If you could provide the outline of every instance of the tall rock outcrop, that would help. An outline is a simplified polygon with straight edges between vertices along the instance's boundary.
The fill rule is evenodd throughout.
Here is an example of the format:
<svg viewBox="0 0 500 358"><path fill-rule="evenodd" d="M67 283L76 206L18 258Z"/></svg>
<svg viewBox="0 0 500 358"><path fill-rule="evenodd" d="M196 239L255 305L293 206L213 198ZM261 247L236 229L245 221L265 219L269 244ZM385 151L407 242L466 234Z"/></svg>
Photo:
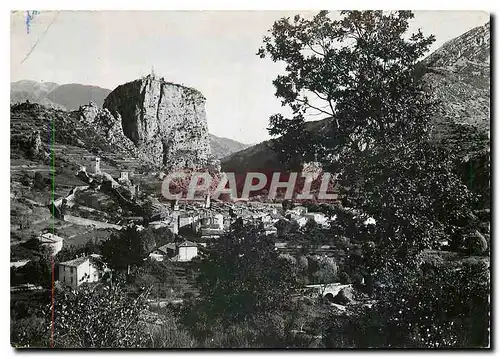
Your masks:
<svg viewBox="0 0 500 358"><path fill-rule="evenodd" d="M167 82L152 75L121 85L111 92L104 102L104 108L120 115L124 134L134 143L140 153L144 155L152 162L169 170L181 168L197 168L217 165L211 154L209 135L205 110L205 97L197 90L177 84Z"/></svg>

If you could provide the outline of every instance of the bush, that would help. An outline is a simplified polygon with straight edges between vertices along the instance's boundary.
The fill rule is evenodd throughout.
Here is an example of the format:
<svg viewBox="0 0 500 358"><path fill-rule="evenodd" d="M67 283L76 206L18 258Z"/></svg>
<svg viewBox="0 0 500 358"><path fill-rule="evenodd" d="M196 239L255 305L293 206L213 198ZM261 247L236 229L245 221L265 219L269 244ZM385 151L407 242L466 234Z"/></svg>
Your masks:
<svg viewBox="0 0 500 358"><path fill-rule="evenodd" d="M46 186L45 180L40 172L35 172L34 179L34 187L39 190L43 190Z"/></svg>
<svg viewBox="0 0 500 358"><path fill-rule="evenodd" d="M339 275L339 280L341 284L349 284L351 281L349 275L345 272L341 272Z"/></svg>
<svg viewBox="0 0 500 358"><path fill-rule="evenodd" d="M487 241L484 236L480 233L476 231L473 235L469 236L467 241L469 253L472 255L480 255L484 253L488 248L488 244Z"/></svg>
<svg viewBox="0 0 500 358"><path fill-rule="evenodd" d="M150 339L145 333L145 325L140 316L145 310L147 306L145 294L135 298L128 296L124 290L117 286L105 286L81 285L77 291L66 289L56 292L55 311L55 347L60 348L129 348L145 346Z"/></svg>
<svg viewBox="0 0 500 358"><path fill-rule="evenodd" d="M334 282L337 278L337 265L332 258L320 258L318 261L318 267L317 271L313 273L313 277L317 283L321 283L326 284Z"/></svg>
<svg viewBox="0 0 500 358"><path fill-rule="evenodd" d="M34 348L44 348L49 347L50 331L47 327L47 320L40 317L27 317L29 318L13 319L11 321L11 344L13 347Z"/></svg>
<svg viewBox="0 0 500 358"><path fill-rule="evenodd" d="M153 325L149 328L149 332L150 339L147 344L147 348L196 348L197 343L189 333L180 327L172 311L163 312L162 319L163 323L159 326Z"/></svg>
<svg viewBox="0 0 500 358"><path fill-rule="evenodd" d="M355 274L353 277L353 286L358 289L360 289L364 286L363 285L364 280L362 275L360 274Z"/></svg>

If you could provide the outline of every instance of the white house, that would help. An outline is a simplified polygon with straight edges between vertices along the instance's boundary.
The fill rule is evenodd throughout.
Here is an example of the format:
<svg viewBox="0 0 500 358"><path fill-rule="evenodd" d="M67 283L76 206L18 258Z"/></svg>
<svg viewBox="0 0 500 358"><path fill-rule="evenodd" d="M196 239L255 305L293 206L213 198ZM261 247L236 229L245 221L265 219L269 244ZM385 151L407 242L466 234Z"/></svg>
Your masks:
<svg viewBox="0 0 500 358"><path fill-rule="evenodd" d="M186 240L186 241L183 242L177 245L178 250L177 261L185 262L186 261L192 261L190 260L198 255L198 249L197 244Z"/></svg>
<svg viewBox="0 0 500 358"><path fill-rule="evenodd" d="M64 238L58 236L51 233L45 233L41 235L40 235L38 239L40 242L42 246L46 246L47 247L51 250L53 256L54 255L55 255L62 249L63 245Z"/></svg>
<svg viewBox="0 0 500 358"><path fill-rule="evenodd" d="M308 211L306 207L302 206L298 206L294 207L291 211L292 211L298 215L302 215L307 213L307 211Z"/></svg>
<svg viewBox="0 0 500 358"><path fill-rule="evenodd" d="M265 226L264 230L266 235L273 235L271 234L277 235L278 232L276 227L271 225L267 225L269 226Z"/></svg>
<svg viewBox="0 0 500 358"><path fill-rule="evenodd" d="M308 212L310 213L306 213L303 215L305 218L314 220L317 224L322 225L327 225L328 221L326 216L322 213L316 212Z"/></svg>
<svg viewBox="0 0 500 358"><path fill-rule="evenodd" d="M180 262L186 262L191 260L198 255L198 244L185 240L184 242L180 243L169 243L160 247L159 247L149 254L149 258L156 261L163 261L166 259L170 258L170 260Z"/></svg>
<svg viewBox="0 0 500 358"><path fill-rule="evenodd" d="M100 159L99 157L95 157L93 164L93 173L95 174L99 174L101 173L100 166Z"/></svg>
<svg viewBox="0 0 500 358"><path fill-rule="evenodd" d="M217 238L223 234L225 225L224 224L224 215L219 213L213 215L205 217L201 220L200 230L199 231L200 235L204 238Z"/></svg>
<svg viewBox="0 0 500 358"><path fill-rule="evenodd" d="M99 279L99 273L98 269L95 264L92 257L86 256L82 256L59 264L59 280L60 282L73 288L76 288L80 285L85 282L97 282Z"/></svg>
<svg viewBox="0 0 500 358"><path fill-rule="evenodd" d="M122 171L121 173L120 171L120 176L118 180L119 182L122 181L129 181L129 173L127 172Z"/></svg>
<svg viewBox="0 0 500 358"><path fill-rule="evenodd" d="M176 214L172 216L177 217L178 223L178 227L179 229L185 227L189 225L194 229L198 226L199 220L199 215L198 215L194 213L181 213L177 214L176 212Z"/></svg>
<svg viewBox="0 0 500 358"><path fill-rule="evenodd" d="M224 215L222 214L218 213L213 215L205 217L202 219L201 228L212 228L222 230L224 229Z"/></svg>
<svg viewBox="0 0 500 358"><path fill-rule="evenodd" d="M176 255L176 244L174 243L169 243L164 245L157 248L149 254L149 258L153 260L158 261L160 262L165 260L165 258L167 258L172 257Z"/></svg>
<svg viewBox="0 0 500 358"><path fill-rule="evenodd" d="M307 224L308 220L306 217L302 216L303 217L296 217L291 220L293 220L298 223L299 227L303 227Z"/></svg>

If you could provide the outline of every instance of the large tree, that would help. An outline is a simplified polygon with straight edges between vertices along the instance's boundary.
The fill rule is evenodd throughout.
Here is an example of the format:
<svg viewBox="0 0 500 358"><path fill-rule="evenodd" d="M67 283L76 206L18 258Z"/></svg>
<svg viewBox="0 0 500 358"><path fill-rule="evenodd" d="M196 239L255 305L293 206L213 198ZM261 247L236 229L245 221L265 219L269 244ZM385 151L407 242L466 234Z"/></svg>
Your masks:
<svg viewBox="0 0 500 358"><path fill-rule="evenodd" d="M194 265L197 272L197 285L199 289L199 297L186 307L184 321L195 335L199 337L206 337L216 333L218 329L228 329L235 324L241 323L260 331L264 330L262 324L276 314L280 316L280 312L289 302L291 289L295 283L294 271L289 261L280 257L274 246L274 241L270 236L266 236L261 227L252 224L244 225L238 219L231 229L206 250L202 254L200 260Z"/></svg>
<svg viewBox="0 0 500 358"><path fill-rule="evenodd" d="M325 170L335 171L343 207L337 212L336 234L364 243L359 260L349 256L356 270L366 275L379 303L373 310L354 319L373 320L368 325L374 332L361 331L363 339L394 329L382 342L347 342L348 346L438 346L463 346L483 344L487 322L486 290L477 295L481 316L473 324L480 329L481 335L465 344L453 325L469 320L468 289L454 281L443 290L438 290L458 272L446 270L446 276L424 276L425 266L417 258L422 249L436 247L440 239L451 239L460 243L460 238L478 229L478 220L473 213L476 199L456 174L457 153L434 145L431 135L438 104L421 75L426 71L419 62L433 41L434 37L408 33L409 21L414 17L410 11L385 12L379 11L344 11L335 19L324 10L309 20L298 16L281 19L275 23L258 54L286 64L285 73L275 79L276 94L293 113L290 119L278 113L270 118L270 134L276 136L275 149L292 168L314 157L322 163ZM319 131L305 131L305 121L318 113L325 117L324 125ZM466 275L470 287L484 287L488 285L487 275ZM428 319L438 322L444 336L431 335ZM366 230L366 218L374 218L376 223ZM439 285L431 284L438 279Z"/></svg>
<svg viewBox="0 0 500 358"><path fill-rule="evenodd" d="M136 225L130 225L119 232L112 234L106 241L102 242L100 248L104 261L113 269L119 271L126 271L130 274L130 269L142 266L145 260L154 249L169 242L173 242L175 238L173 234L168 229L164 228L155 229L151 227L144 228Z"/></svg>
<svg viewBox="0 0 500 358"><path fill-rule="evenodd" d="M271 116L269 131L275 138L274 147L292 169L313 157L322 162L325 169L335 172L344 206L356 210L356 216L361 219L371 217L376 220L376 235L385 243L376 247L407 252L433 246L438 240L451 235L461 229L469 229L474 223L469 213L473 197L453 171L455 157L451 154L437 149L429 140L437 104L422 78L422 66L418 63L434 40L433 36L425 37L420 30L412 35L408 33L409 21L414 15L409 11L386 12L380 11L343 11L336 20L326 11L321 11L310 20L297 15L293 19L285 18L275 22L258 55L286 64L285 73L275 78L276 95L292 112L291 119L279 114ZM321 131L305 131L305 121L318 114L324 116L326 124ZM356 236L359 230L352 230L351 235Z"/></svg>

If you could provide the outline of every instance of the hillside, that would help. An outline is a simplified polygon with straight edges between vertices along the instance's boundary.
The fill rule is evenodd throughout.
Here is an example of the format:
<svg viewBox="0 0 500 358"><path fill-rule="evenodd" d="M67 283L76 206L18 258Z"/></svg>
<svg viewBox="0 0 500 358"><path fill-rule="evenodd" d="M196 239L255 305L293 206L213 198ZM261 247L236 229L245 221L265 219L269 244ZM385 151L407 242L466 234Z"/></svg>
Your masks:
<svg viewBox="0 0 500 358"><path fill-rule="evenodd" d="M102 106L105 99L111 91L107 89L95 86L76 84L65 84L57 87L48 93L47 98L53 102L59 104L69 110L74 110L78 109L80 105L87 104L90 102L94 102L97 106Z"/></svg>
<svg viewBox="0 0 500 358"><path fill-rule="evenodd" d="M230 155L221 160L221 167L223 171L242 173L254 170L270 170L279 171L284 169L284 164L278 157L272 148L272 140L267 140ZM310 121L306 123L306 129L311 132L319 132L319 133L327 131L330 120L329 118L316 121Z"/></svg>
<svg viewBox="0 0 500 358"><path fill-rule="evenodd" d="M440 116L437 118L435 132L436 140L452 148L460 148L461 154L466 155L476 154L489 146L490 114L490 24L488 23L483 26L477 27L452 40L447 42L423 61L427 68L427 72L424 76L425 80L429 83L437 97L441 102ZM472 145L478 143L478 139L483 143L478 147Z"/></svg>
<svg viewBox="0 0 500 358"><path fill-rule="evenodd" d="M59 109L65 109L64 107L51 101L47 96L50 91L59 86L58 84L52 82L48 82L40 83L35 81L25 80L20 81L11 83L10 98L10 104L21 103L27 101L34 103L38 103L43 105L47 107Z"/></svg>
<svg viewBox="0 0 500 358"><path fill-rule="evenodd" d="M233 153L238 152L245 149L251 145L244 144L229 138L220 137L210 134L209 136L212 153L217 159L221 159L230 155Z"/></svg>
<svg viewBox="0 0 500 358"><path fill-rule="evenodd" d="M96 156L101 157L101 169L116 178L122 170L137 173L135 177L138 182L146 162L137 158L133 150L124 143L122 146L118 140L110 140L102 130L98 130L97 126L90 126L83 120L80 111L68 112L45 107L38 104L23 104L11 106L11 158L10 162L11 206L11 243L26 241L32 236L51 228L52 222L49 204L53 199L57 200L68 195L71 190L89 184L76 175L81 166L85 166L90 172ZM104 193L97 193L88 192L85 207L95 205L96 200L102 201L102 207L110 206L109 213L98 212L93 216L98 220L114 221L117 210L117 201ZM92 227L72 224L64 221L55 220L55 230L68 239L68 243L78 243L81 237L95 231ZM79 212L75 206L74 212Z"/></svg>

